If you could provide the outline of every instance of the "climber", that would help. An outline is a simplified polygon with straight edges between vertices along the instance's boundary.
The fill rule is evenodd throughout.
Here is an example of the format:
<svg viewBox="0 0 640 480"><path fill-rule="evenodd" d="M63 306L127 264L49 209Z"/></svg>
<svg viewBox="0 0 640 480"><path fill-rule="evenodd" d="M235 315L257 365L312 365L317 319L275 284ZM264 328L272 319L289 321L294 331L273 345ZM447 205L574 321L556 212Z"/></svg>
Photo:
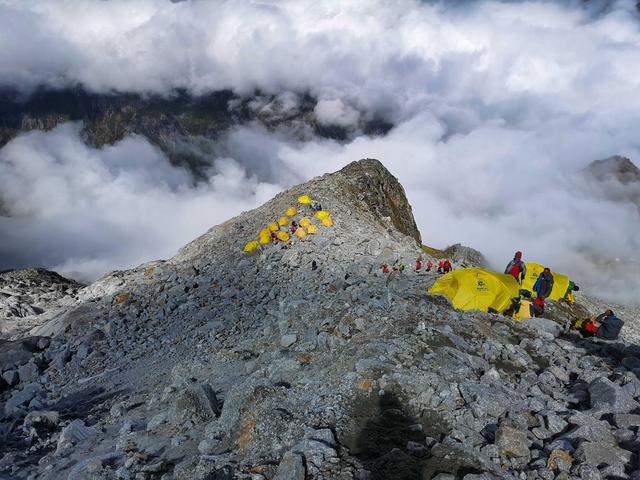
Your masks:
<svg viewBox="0 0 640 480"><path fill-rule="evenodd" d="M322 209L322 205L317 202L313 201L310 206L311 210L314 212L321 211Z"/></svg>
<svg viewBox="0 0 640 480"><path fill-rule="evenodd" d="M544 313L545 302L544 297L538 296L532 302L530 306L530 312L532 317L541 317Z"/></svg>
<svg viewBox="0 0 640 480"><path fill-rule="evenodd" d="M429 273L434 265L432 261L430 259L427 263L426 267L426 271Z"/></svg>
<svg viewBox="0 0 640 480"><path fill-rule="evenodd" d="M522 251L517 251L514 256L514 257L508 264L506 268L504 273L512 275L517 281L521 284L526 274L526 266L522 259Z"/></svg>
<svg viewBox="0 0 640 480"><path fill-rule="evenodd" d="M549 296L553 288L554 282L554 278L549 268L544 268L543 272L539 276L534 285L533 289L536 293L538 297L545 298Z"/></svg>
<svg viewBox="0 0 640 480"><path fill-rule="evenodd" d="M576 303L575 302L575 296L572 292L579 291L579 286L574 283L574 282L570 280L569 285L565 294L563 298L563 300L570 304Z"/></svg>
<svg viewBox="0 0 640 480"><path fill-rule="evenodd" d="M405 266L401 261L398 265L398 269L402 274L403 270L404 272Z"/></svg>
<svg viewBox="0 0 640 480"><path fill-rule="evenodd" d="M620 332L624 325L623 321L617 317L610 308L603 313L594 318L583 323L581 330L581 334L586 337L595 336L602 339L610 340L614 340L618 338Z"/></svg>
<svg viewBox="0 0 640 480"><path fill-rule="evenodd" d="M315 271L317 268L317 264L316 260L313 260L312 263L311 267L312 271Z"/></svg>
<svg viewBox="0 0 640 480"><path fill-rule="evenodd" d="M438 268L437 273L438 273L442 274L443 272L444 261L440 260L438 266Z"/></svg>
<svg viewBox="0 0 640 480"><path fill-rule="evenodd" d="M382 270L384 274L389 273L389 268L388 264L384 263L382 266Z"/></svg>
<svg viewBox="0 0 640 480"><path fill-rule="evenodd" d="M277 236L275 231L272 231L271 234L271 239L273 243L278 243L279 240Z"/></svg>
<svg viewBox="0 0 640 480"><path fill-rule="evenodd" d="M297 224L294 220L293 222L292 220L290 230L291 234L295 234L295 233L297 229Z"/></svg>
<svg viewBox="0 0 640 480"><path fill-rule="evenodd" d="M453 270L451 262L447 259L446 259L443 264L443 273L448 273Z"/></svg>
<svg viewBox="0 0 640 480"><path fill-rule="evenodd" d="M416 261L415 271L419 273L422 267L422 264L420 259L419 257Z"/></svg>

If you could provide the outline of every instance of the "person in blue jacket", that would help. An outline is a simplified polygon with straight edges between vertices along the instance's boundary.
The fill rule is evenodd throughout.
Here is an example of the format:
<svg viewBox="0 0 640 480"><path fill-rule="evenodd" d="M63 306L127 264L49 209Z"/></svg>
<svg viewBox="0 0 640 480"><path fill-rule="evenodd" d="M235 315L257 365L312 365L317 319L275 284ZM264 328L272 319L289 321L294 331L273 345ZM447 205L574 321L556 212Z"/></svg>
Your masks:
<svg viewBox="0 0 640 480"><path fill-rule="evenodd" d="M546 298L550 295L553 288L554 282L554 278L549 268L544 268L543 272L539 276L534 285L533 289L536 293L538 297L542 298Z"/></svg>

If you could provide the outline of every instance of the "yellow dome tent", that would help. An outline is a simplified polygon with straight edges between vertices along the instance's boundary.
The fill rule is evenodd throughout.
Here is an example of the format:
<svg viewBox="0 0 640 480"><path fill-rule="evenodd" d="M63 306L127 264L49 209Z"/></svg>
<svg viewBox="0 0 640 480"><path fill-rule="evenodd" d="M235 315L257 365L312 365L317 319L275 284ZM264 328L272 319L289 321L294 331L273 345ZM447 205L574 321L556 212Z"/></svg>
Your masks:
<svg viewBox="0 0 640 480"><path fill-rule="evenodd" d="M306 216L299 221L299 225L303 227L307 227L312 224L311 223L310 219Z"/></svg>
<svg viewBox="0 0 640 480"><path fill-rule="evenodd" d="M282 227L283 226L285 226L289 224L289 218L285 216L278 218L278 225Z"/></svg>
<svg viewBox="0 0 640 480"><path fill-rule="evenodd" d="M268 229L271 231L278 231L280 228L279 224L277 222L273 222L268 225Z"/></svg>
<svg viewBox="0 0 640 480"><path fill-rule="evenodd" d="M480 268L469 268L452 271L439 278L429 290L429 294L441 294L447 296L456 309L465 310L478 310L487 312L490 308L502 313L512 305L512 298L519 296L519 285L512 275L501 274Z"/></svg>
<svg viewBox="0 0 640 480"><path fill-rule="evenodd" d="M258 241L251 241L247 243L246 243L243 250L244 252L248 252L249 253L254 251L258 248L259 244Z"/></svg>
<svg viewBox="0 0 640 480"><path fill-rule="evenodd" d="M314 216L317 218L321 220L330 216L330 214L328 211L320 210L316 212L315 211Z"/></svg>
<svg viewBox="0 0 640 480"><path fill-rule="evenodd" d="M285 215L289 216L290 217L295 216L297 213L297 209L294 207L290 207L285 211Z"/></svg>
<svg viewBox="0 0 640 480"><path fill-rule="evenodd" d="M267 244L271 242L271 231L268 229L262 229L259 234L259 243L262 244Z"/></svg>
<svg viewBox="0 0 640 480"><path fill-rule="evenodd" d="M306 195L303 195L297 198L299 203L304 205L308 205L312 203L312 200L310 196Z"/></svg>
<svg viewBox="0 0 640 480"><path fill-rule="evenodd" d="M300 238L302 238L301 239L306 237L307 233L304 228L298 228L297 230L296 228L295 235Z"/></svg>
<svg viewBox="0 0 640 480"><path fill-rule="evenodd" d="M313 234L317 233L318 229L318 228L316 225L312 224L307 227L307 234Z"/></svg>
<svg viewBox="0 0 640 480"><path fill-rule="evenodd" d="M332 227L333 225L333 221L330 216L325 218L321 219L323 226L328 227Z"/></svg>
<svg viewBox="0 0 640 480"><path fill-rule="evenodd" d="M570 278L566 275L551 271L554 278L554 285L551 293L548 298L552 300L561 300L565 295L569 286ZM532 262L526 262L527 273L522 283L522 288L533 292L533 288L535 283L545 267L540 264Z"/></svg>
<svg viewBox="0 0 640 480"><path fill-rule="evenodd" d="M276 236L279 240L284 242L289 241L290 237L288 233L285 231L279 231Z"/></svg>

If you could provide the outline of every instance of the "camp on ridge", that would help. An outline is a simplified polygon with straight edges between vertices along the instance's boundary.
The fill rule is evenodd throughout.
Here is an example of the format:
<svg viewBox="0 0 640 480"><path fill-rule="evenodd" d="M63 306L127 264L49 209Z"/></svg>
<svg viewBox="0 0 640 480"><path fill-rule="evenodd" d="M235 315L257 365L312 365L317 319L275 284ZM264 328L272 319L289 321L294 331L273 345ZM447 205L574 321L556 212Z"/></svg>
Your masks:
<svg viewBox="0 0 640 480"><path fill-rule="evenodd" d="M320 226L328 228L334 226L334 222L329 211L323 209L319 202L314 201L312 197L306 194L298 197L297 202L300 207L292 206L288 207L279 218L266 223L266 227L261 228L258 233L258 239L249 240L243 247L243 252L252 253L271 244L282 244L283 249L293 246L292 239L296 239L300 241L305 240L310 235L317 234Z"/></svg>
<svg viewBox="0 0 640 480"><path fill-rule="evenodd" d="M540 264L532 262L526 262L526 274L520 284L511 274L500 273L482 268L466 268L452 271L437 279L427 291L431 294L440 294L448 298L454 308L461 310L477 310L486 312L505 313L519 320L532 316L518 311L522 301L527 306L534 300L530 297L534 293L534 285L545 267ZM567 275L551 272L555 280L551 294L546 297L550 300L572 302L568 291L571 281Z"/></svg>

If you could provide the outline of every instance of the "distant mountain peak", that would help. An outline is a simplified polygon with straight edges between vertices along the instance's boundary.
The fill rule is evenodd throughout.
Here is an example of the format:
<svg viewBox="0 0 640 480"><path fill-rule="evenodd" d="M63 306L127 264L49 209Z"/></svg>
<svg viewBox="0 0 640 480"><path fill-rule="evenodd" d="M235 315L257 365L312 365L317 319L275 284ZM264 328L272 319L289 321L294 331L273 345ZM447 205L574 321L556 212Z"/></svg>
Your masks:
<svg viewBox="0 0 640 480"><path fill-rule="evenodd" d="M621 184L626 185L632 183L640 183L640 170L629 158L617 155L615 155L605 159L593 161L586 167L585 172L593 178L599 181L603 181L609 179L617 179Z"/></svg>

